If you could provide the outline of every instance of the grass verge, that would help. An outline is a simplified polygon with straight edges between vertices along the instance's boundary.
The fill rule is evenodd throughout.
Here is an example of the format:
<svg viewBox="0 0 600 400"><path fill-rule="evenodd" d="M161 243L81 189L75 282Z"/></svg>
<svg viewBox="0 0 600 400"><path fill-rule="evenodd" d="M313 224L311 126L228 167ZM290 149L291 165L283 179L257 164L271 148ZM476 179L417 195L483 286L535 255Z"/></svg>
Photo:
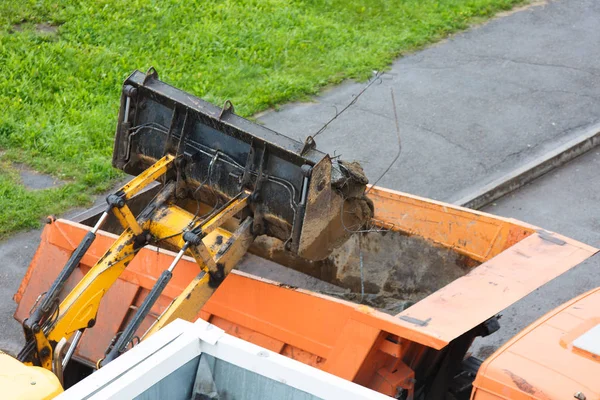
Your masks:
<svg viewBox="0 0 600 400"><path fill-rule="evenodd" d="M217 104L231 98L238 113L247 116L269 107L315 93L324 86L349 78L364 79L375 69L384 69L398 55L416 49L518 4L523 0L307 0L303 1L275 0L167 1L125 0L3 0L0 4L0 146L3 169L0 173L0 239L13 231L37 226L43 216L90 202L91 195L107 189L120 174L109 165L121 83L132 70L155 66L163 80ZM63 187L32 192L25 189L10 168L10 162L25 163L37 170L70 182Z"/></svg>

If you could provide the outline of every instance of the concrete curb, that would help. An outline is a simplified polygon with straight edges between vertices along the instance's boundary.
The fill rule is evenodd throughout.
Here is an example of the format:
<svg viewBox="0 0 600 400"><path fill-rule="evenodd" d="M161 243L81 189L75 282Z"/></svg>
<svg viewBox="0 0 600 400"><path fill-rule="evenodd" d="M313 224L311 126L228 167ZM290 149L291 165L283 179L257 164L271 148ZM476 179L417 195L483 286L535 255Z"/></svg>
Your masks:
<svg viewBox="0 0 600 400"><path fill-rule="evenodd" d="M529 183L543 175L585 153L600 144L600 122L584 129L577 137L566 143L544 154L532 161L511 171L503 176L481 187L477 188L468 194L453 202L453 204L474 209L479 209L499 198Z"/></svg>

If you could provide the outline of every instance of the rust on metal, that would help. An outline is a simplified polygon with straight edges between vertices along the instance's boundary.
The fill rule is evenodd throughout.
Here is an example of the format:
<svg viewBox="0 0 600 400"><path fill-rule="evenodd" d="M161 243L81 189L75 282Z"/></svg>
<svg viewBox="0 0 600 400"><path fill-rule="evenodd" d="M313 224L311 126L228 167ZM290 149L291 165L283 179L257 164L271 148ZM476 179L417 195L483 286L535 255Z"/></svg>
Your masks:
<svg viewBox="0 0 600 400"><path fill-rule="evenodd" d="M509 375L512 381L516 386L520 390L532 396L536 399L543 400L552 400L552 398L544 393L541 389L535 387L526 380L507 369L504 369L504 372Z"/></svg>

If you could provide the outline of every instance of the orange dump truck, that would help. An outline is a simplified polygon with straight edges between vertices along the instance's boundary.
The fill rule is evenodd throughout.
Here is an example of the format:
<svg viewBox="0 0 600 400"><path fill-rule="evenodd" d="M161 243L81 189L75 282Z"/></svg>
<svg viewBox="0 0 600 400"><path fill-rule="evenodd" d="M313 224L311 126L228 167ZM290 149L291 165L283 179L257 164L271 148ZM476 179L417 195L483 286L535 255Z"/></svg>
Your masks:
<svg viewBox="0 0 600 400"><path fill-rule="evenodd" d="M65 389L89 375L175 319L204 320L235 337L385 395L400 399L600 399L600 290L579 297L538 320L481 363L468 352L475 338L502 330L497 316L502 310L569 269L594 256L596 248L524 223L377 187L368 188L356 165L338 164L314 149L314 141L298 143L235 116L229 103L221 109L162 83L152 70L147 74L136 72L125 82L117 132L114 165L138 177L107 200L110 208L91 209L74 221L49 218L38 249L14 300L18 303L15 318L23 323L27 343L18 360L53 371ZM31 323L39 306L62 278L57 297L37 326ZM65 266L73 267L65 279Z"/></svg>

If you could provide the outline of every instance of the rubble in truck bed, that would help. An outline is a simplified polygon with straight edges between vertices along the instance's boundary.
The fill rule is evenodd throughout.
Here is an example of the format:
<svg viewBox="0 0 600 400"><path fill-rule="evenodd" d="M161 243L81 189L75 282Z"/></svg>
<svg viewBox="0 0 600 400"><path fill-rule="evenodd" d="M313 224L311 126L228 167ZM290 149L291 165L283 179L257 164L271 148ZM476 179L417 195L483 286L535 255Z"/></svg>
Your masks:
<svg viewBox="0 0 600 400"><path fill-rule="evenodd" d="M395 315L456 279L466 274L481 263L446 247L438 245L421 237L409 235L395 231L374 231L374 232L354 234L349 240L324 260L315 262L301 258L284 250L281 242L272 238L260 237L249 251L261 257L244 260L239 269L294 286L334 296L346 300L367 305ZM265 259L272 261L281 267L271 266L265 277L265 270L257 269L258 264L265 263ZM317 279L312 280L299 276L286 274L282 271L289 268Z"/></svg>

